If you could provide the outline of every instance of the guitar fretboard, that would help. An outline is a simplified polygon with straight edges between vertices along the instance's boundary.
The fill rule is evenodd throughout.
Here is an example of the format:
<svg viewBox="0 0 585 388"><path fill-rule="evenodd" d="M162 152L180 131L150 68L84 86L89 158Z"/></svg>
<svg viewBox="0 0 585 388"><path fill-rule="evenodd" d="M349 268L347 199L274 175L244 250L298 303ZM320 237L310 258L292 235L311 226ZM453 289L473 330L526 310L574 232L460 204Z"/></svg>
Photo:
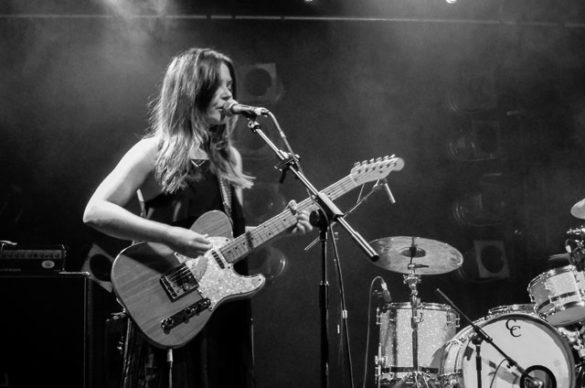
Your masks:
<svg viewBox="0 0 585 388"><path fill-rule="evenodd" d="M258 226L253 230L245 233L239 236L221 248L220 252L228 262L234 263L249 254L252 250L257 248L274 238L297 223L296 218L291 209L287 209ZM332 200L336 199L357 186L351 176L347 176L321 191ZM297 211L306 211L311 212L319 208L312 198L308 198L297 204Z"/></svg>

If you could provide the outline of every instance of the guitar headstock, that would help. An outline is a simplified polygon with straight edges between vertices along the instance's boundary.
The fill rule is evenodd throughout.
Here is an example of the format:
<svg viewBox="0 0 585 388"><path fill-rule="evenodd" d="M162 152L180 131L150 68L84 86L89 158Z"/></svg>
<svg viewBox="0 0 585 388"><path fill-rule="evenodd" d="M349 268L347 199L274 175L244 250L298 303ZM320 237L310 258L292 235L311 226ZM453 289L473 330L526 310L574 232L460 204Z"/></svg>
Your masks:
<svg viewBox="0 0 585 388"><path fill-rule="evenodd" d="M398 157L392 156L385 156L367 161L357 162L351 170L350 175L353 180L359 185L369 182L385 178L390 172L401 170L404 166L404 160Z"/></svg>

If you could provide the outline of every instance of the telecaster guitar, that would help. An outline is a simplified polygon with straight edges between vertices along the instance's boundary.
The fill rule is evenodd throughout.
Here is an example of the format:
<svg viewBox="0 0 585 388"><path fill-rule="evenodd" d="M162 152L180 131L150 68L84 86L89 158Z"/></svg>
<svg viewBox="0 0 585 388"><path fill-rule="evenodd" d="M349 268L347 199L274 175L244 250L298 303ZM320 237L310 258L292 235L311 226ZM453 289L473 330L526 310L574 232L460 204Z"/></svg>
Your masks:
<svg viewBox="0 0 585 388"><path fill-rule="evenodd" d="M266 283L263 275L257 275L248 277L240 275L233 270L233 265L252 251L278 236L296 223L296 216L288 208L252 230L234 239L231 224L226 215L218 210L204 213L190 228L198 233L210 235L213 247L203 255L195 258L186 257L159 243L137 243L123 250L114 261L111 276L113 288L118 299L137 326L156 347L175 348L183 346L201 331L217 307L224 302L253 295ZM363 183L385 178L391 171L402 170L405 161L393 156L357 163L351 170L350 174L322 191L332 201ZM298 211L306 210L310 212L318 209L312 198L308 198L298 204Z"/></svg>

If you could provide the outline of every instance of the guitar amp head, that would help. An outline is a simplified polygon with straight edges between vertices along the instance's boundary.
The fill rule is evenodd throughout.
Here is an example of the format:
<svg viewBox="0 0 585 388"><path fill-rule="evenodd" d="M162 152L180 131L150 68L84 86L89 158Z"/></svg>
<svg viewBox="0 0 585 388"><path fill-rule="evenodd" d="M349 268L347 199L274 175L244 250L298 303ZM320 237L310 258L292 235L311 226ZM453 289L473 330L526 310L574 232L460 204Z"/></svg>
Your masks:
<svg viewBox="0 0 585 388"><path fill-rule="evenodd" d="M65 266L65 260L68 255L67 249L64 245L60 244L45 246L32 246L10 245L2 244L0 247L0 273L28 274L60 272L64 270Z"/></svg>

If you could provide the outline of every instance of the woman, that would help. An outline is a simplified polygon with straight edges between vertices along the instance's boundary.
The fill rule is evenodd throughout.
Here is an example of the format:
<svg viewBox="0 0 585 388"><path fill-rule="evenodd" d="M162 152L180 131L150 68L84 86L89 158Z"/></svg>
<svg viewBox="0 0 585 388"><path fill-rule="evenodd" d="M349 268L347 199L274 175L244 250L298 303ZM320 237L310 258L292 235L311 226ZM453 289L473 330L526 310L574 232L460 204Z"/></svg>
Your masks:
<svg viewBox="0 0 585 388"><path fill-rule="evenodd" d="M243 173L241 156L231 144L230 135L235 123L235 117L226 116L224 107L233 102L235 91L235 74L232 62L227 56L210 49L193 48L181 53L172 60L165 75L160 93L152 108L150 133L131 148L98 187L89 201L84 214L84 222L102 232L122 239L163 243L179 253L191 257L197 257L213 247L207 237L187 228L202 214L211 210L222 210L231 218L235 236L244 233L245 227L242 212L242 190L251 187L253 178ZM249 305L245 302L231 302L218 309L202 331L186 346L174 352L173 387L246 387L252 381L249 335ZM152 348L133 328L126 339L127 351L123 375L124 387L164 387L167 381L164 350ZM306 213L298 212L297 223L289 232L295 234L312 230ZM142 216L136 215L123 208L136 192L144 208Z"/></svg>

